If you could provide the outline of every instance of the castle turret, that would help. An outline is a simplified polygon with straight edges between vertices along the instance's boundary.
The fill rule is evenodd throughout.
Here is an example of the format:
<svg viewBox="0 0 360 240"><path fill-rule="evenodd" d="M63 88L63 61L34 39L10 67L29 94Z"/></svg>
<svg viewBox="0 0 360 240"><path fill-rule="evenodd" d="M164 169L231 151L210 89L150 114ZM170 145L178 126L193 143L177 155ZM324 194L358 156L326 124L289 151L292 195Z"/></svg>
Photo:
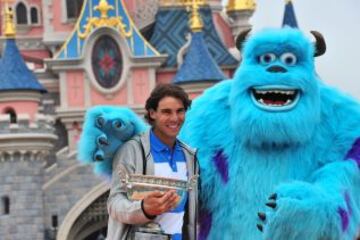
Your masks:
<svg viewBox="0 0 360 240"><path fill-rule="evenodd" d="M20 54L15 41L15 29L13 23L12 10L6 6L5 11L4 32L6 39L5 46L0 63L0 183L0 196L1 200L0 231L1 239L44 239L43 198L42 190L44 166L56 136L53 134L52 119L38 112L41 95L46 91L26 65Z"/></svg>
<svg viewBox="0 0 360 240"><path fill-rule="evenodd" d="M209 52L207 43L205 43L203 29L204 25L199 10L199 2L193 1L191 8L190 20L189 21L189 26L191 30L191 39L184 58L183 62L180 67L173 80L173 83L180 84L187 90L191 97L194 97L200 94L204 89L217 82L226 78L222 71Z"/></svg>

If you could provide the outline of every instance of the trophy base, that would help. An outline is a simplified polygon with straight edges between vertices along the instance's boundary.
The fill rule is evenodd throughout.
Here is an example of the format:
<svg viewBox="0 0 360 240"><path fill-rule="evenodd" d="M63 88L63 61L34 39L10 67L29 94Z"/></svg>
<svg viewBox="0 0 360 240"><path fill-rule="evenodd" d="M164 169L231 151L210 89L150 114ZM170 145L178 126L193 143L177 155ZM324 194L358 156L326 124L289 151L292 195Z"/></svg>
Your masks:
<svg viewBox="0 0 360 240"><path fill-rule="evenodd" d="M167 234L164 233L161 229L159 224L155 223L149 223L143 226L138 226L133 229L130 234L130 240L170 240L171 238L171 236Z"/></svg>
<svg viewBox="0 0 360 240"><path fill-rule="evenodd" d="M132 232L130 235L130 240L169 240L172 238L169 235L165 234L150 233L144 232Z"/></svg>

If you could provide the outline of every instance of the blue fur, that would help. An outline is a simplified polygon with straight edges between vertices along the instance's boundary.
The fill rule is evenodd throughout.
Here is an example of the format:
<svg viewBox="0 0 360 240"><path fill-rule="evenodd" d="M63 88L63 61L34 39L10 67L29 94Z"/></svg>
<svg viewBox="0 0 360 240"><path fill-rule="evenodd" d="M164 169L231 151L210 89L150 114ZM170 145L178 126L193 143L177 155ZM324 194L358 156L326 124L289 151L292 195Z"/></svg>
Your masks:
<svg viewBox="0 0 360 240"><path fill-rule="evenodd" d="M146 125L134 112L127 108L107 106L97 106L88 110L86 114L82 133L78 147L78 159L85 164L93 164L95 174L105 177L106 179L110 179L112 170L112 158L116 151L120 146L134 135L145 131L147 127ZM98 140L101 136L109 142L108 146L100 144ZM95 123L99 117L103 117L104 121L102 127ZM95 154L99 154L103 156L103 161L95 161L94 158ZM117 125L114 123L119 123L122 125Z"/></svg>
<svg viewBox="0 0 360 240"><path fill-rule="evenodd" d="M355 162L344 158L354 142L360 135L360 105L353 99L327 86L319 80L314 67L313 45L299 30L285 28L265 30L251 37L245 45L242 62L233 79L221 83L205 91L203 95L194 101L181 133L181 138L194 147L199 149L198 155L201 171L201 193L202 207L212 214L212 223L208 239L311 239L353 239L360 230L360 172ZM294 87L301 91L299 101L294 108L282 111L270 111L259 108L251 99L251 88L266 85L278 85ZM271 64L279 65L287 69L287 73L270 73L265 70L269 65L260 64L257 59L263 53L271 52L278 56L289 51L298 56L298 62L293 66L289 66L277 60ZM221 174L213 159L214 153L220 150L227 155L229 180L226 184L222 179ZM348 227L343 231L339 211L340 207L350 212ZM272 193L277 193L278 197L276 210L270 208L264 205ZM266 212L267 222L262 222L257 216L257 212ZM264 227L264 233L259 232L256 226L260 222ZM350 197L350 207L346 204L345 193Z"/></svg>

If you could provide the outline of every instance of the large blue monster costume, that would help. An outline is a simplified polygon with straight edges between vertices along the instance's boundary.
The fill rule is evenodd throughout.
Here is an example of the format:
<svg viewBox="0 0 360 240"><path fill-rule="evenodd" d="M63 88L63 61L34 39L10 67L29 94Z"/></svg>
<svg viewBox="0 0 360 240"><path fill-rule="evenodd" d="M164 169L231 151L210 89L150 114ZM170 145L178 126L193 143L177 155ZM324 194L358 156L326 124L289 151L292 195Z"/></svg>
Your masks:
<svg viewBox="0 0 360 240"><path fill-rule="evenodd" d="M321 82L316 73L314 63L314 55L318 49L298 30L287 28L266 30L252 36L246 43L242 53L242 62L233 79L222 82L207 90L194 101L181 133L181 138L190 145L197 148L201 172L201 239L285 239L289 240L346 239L355 239L360 227L360 106L356 101ZM90 146L92 153L102 150L102 144ZM86 119L87 124L94 125L96 117ZM84 135L94 136L90 129L84 128ZM121 117L122 112L114 111L111 115ZM100 129L101 134L107 134L106 130ZM105 113L103 119L109 119ZM108 137L110 143L115 140ZM130 121L139 122L135 119Z"/></svg>

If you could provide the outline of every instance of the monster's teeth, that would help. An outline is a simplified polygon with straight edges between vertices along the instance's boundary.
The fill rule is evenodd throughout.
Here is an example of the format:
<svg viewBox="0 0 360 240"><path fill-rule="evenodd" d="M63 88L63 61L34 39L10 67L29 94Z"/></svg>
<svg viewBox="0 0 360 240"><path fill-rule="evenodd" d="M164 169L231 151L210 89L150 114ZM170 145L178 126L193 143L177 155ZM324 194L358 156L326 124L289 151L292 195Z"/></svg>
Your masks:
<svg viewBox="0 0 360 240"><path fill-rule="evenodd" d="M255 89L256 94L266 94L264 91L256 90Z"/></svg>
<svg viewBox="0 0 360 240"><path fill-rule="evenodd" d="M260 103L265 104L264 100L261 98L259 100Z"/></svg>
<svg viewBox="0 0 360 240"><path fill-rule="evenodd" d="M285 103L284 105L288 105L288 104L292 103L292 100L288 99Z"/></svg>
<svg viewBox="0 0 360 240"><path fill-rule="evenodd" d="M290 95L294 95L295 93L295 91L293 90L287 90L289 91L281 90L255 90L256 94L263 94L261 95L270 94L279 94Z"/></svg>

